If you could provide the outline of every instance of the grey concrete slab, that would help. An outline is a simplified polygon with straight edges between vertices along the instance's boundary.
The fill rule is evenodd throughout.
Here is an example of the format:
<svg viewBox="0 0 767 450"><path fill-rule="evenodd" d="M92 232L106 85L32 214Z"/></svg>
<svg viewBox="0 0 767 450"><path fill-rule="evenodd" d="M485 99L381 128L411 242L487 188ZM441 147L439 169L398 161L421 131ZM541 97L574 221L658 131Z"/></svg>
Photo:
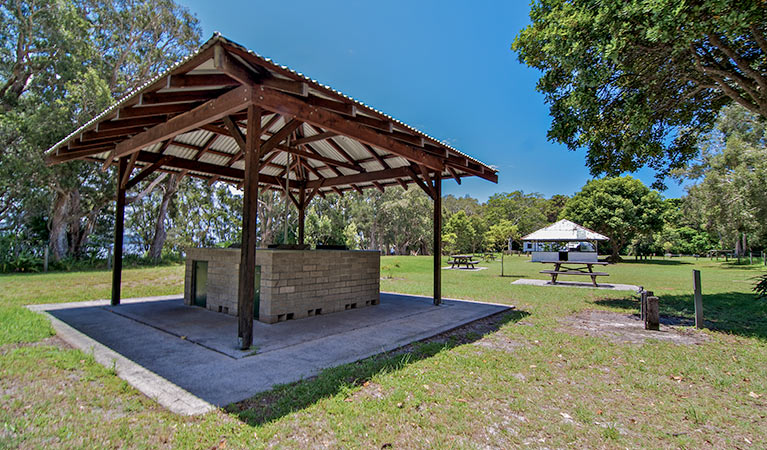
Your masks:
<svg viewBox="0 0 767 450"><path fill-rule="evenodd" d="M96 360L105 365L118 357L120 365L131 368L118 369L118 375L171 410L185 413L209 411L210 405L223 406L271 389L276 384L288 383L315 375L324 369L351 362L427 338L484 317L507 310L509 306L458 300L445 300L440 307L433 306L431 298L387 293L382 293L380 305L323 316L268 325L257 322L253 332L258 351L251 356L234 348L237 327L236 318L183 304L181 298L166 297L128 300L118 307L111 307L107 301L46 305L36 305L32 309L48 313L65 341L85 351L106 351Z"/></svg>
<svg viewBox="0 0 767 450"><path fill-rule="evenodd" d="M519 279L511 283L515 285L552 286L557 287L571 287L582 288L599 289L623 291L630 291L639 292L639 286L626 284L606 283L598 281L598 287L594 287L590 282L558 281L554 284L550 280L532 279Z"/></svg>

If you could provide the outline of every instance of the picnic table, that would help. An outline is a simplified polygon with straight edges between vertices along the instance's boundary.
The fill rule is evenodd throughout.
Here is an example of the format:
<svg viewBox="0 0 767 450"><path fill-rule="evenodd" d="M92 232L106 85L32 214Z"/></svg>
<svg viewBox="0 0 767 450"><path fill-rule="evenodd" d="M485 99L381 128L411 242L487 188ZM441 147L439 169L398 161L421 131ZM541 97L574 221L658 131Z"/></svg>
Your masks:
<svg viewBox="0 0 767 450"><path fill-rule="evenodd" d="M473 260L474 255L462 255L450 255L451 260L448 261L449 264L451 264L451 268L456 268L457 265L459 269L462 265L469 269L469 268L474 269L474 265L479 263L479 261Z"/></svg>
<svg viewBox="0 0 767 450"><path fill-rule="evenodd" d="M551 275L552 280L552 284L556 284L558 276L565 275L590 276L594 287L598 287L596 279L600 276L609 276L609 274L604 272L593 272L593 266L603 266L609 264L606 262L589 262L567 261L539 261L540 263L547 264L554 264L554 270L543 270L539 273Z"/></svg>

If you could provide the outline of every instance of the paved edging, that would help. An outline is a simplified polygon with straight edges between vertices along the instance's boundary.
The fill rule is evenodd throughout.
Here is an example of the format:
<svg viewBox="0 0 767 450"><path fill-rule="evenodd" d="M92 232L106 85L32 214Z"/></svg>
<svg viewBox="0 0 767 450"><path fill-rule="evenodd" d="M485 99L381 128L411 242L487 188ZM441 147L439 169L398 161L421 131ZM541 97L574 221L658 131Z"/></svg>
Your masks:
<svg viewBox="0 0 767 450"><path fill-rule="evenodd" d="M44 305L29 305L29 309L44 314L50 321L57 334L61 339L84 352L92 354L97 362L106 367L114 367L117 375L139 391L174 413L186 415L193 415L204 414L217 408L213 405L188 392L167 380L137 364L73 328L38 307ZM89 353L84 349L90 349Z"/></svg>

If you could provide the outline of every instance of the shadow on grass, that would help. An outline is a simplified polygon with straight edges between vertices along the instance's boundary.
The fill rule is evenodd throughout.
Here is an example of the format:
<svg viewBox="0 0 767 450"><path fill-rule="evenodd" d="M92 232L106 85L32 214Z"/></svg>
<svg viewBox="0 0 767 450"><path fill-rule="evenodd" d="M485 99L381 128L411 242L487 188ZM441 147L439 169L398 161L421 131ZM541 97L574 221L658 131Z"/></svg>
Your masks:
<svg viewBox="0 0 767 450"><path fill-rule="evenodd" d="M694 263L685 261L678 260L666 259L662 259L634 260L633 258L627 257L617 264L626 263L648 265L664 265L668 266L677 265L690 265Z"/></svg>
<svg viewBox="0 0 767 450"><path fill-rule="evenodd" d="M753 294L740 292L725 292L703 296L703 302L704 322L707 329L743 336L767 340L767 300L757 300ZM681 325L693 325L695 316L693 294L687 295L666 295L660 296L659 306L661 315L670 318L679 318ZM638 296L634 298L610 299L595 300L594 304L638 312L639 308Z"/></svg>
<svg viewBox="0 0 767 450"><path fill-rule="evenodd" d="M505 324L518 321L531 314L524 311L508 311L484 318L439 335L384 353L379 354L356 362L324 370L318 376L297 382L283 385L277 385L270 391L262 393L241 402L228 405L225 410L236 415L245 423L254 426L278 419L288 414L305 408L324 398L330 397L362 385L376 375L395 372L410 364L428 358L457 346L477 341L483 337L498 330Z"/></svg>

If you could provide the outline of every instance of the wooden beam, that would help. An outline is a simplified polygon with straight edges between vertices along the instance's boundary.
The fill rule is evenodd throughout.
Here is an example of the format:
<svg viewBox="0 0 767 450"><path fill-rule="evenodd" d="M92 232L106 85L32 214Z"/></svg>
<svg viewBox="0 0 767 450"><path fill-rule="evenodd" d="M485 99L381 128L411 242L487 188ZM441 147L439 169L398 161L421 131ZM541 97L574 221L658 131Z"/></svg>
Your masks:
<svg viewBox="0 0 767 450"><path fill-rule="evenodd" d="M357 107L352 103L340 102L310 95L305 101L311 105L324 108L334 112L354 117L357 115Z"/></svg>
<svg viewBox="0 0 767 450"><path fill-rule="evenodd" d="M426 182L422 181L418 176L418 175L411 166L404 167L406 173L408 173L410 177L429 197L433 199L434 197L434 193L430 187L425 183L428 183L428 179L427 177Z"/></svg>
<svg viewBox="0 0 767 450"><path fill-rule="evenodd" d="M318 132L318 134L312 136L304 137L299 138L292 141L291 142L292 145L300 145L313 142L327 139L339 135L334 132L329 132Z"/></svg>
<svg viewBox="0 0 767 450"><path fill-rule="evenodd" d="M218 86L236 86L240 84L238 81L224 74L185 74L181 75L174 75L168 76L166 87L169 88L184 88L195 87Z"/></svg>
<svg viewBox="0 0 767 450"><path fill-rule="evenodd" d="M358 123L381 131L385 133L390 134L394 131L393 122L388 120L382 120L361 115L357 115L352 120Z"/></svg>
<svg viewBox="0 0 767 450"><path fill-rule="evenodd" d="M123 179L126 173L128 163L127 158L121 158L118 163L116 203L113 255L112 287L111 298L111 305L115 306L120 304L121 294L121 281L124 229L124 222L126 194L126 189L120 184L123 184L119 181Z"/></svg>
<svg viewBox="0 0 767 450"><path fill-rule="evenodd" d="M368 183L385 179L393 179L410 176L406 166L401 168L389 169L381 171L368 172L350 175L340 176L325 179L321 187L330 187L342 185L349 185L361 183ZM313 188L319 184L321 180L313 180L307 182L307 188Z"/></svg>
<svg viewBox="0 0 767 450"><path fill-rule="evenodd" d="M160 116L185 112L191 109L194 105L186 104L170 104L172 105L149 106L140 106L128 107L119 109L116 118L121 119L138 118L143 117Z"/></svg>
<svg viewBox="0 0 767 450"><path fill-rule="evenodd" d="M113 150L114 145L106 146L81 150L71 151L54 154L47 154L45 157L45 162L47 166L50 166L69 161L87 158L85 157L92 156L107 151Z"/></svg>
<svg viewBox="0 0 767 450"><path fill-rule="evenodd" d="M212 144L217 140L220 135L218 134L212 134L210 138L206 141L202 148L197 152L193 159L198 162L202 156L206 153L210 151Z"/></svg>
<svg viewBox="0 0 767 450"><path fill-rule="evenodd" d="M306 198L306 205L308 205L315 196L319 191L319 190L322 186L322 183L326 180L321 178L320 183L319 183L313 188L311 192Z"/></svg>
<svg viewBox="0 0 767 450"><path fill-rule="evenodd" d="M166 92L147 92L141 94L138 106L149 106L170 103L186 103L210 100L219 97L225 93L228 89L204 89L202 90L186 90Z"/></svg>
<svg viewBox="0 0 767 450"><path fill-rule="evenodd" d="M240 150L244 152L246 147L246 139L238 125L234 122L230 116L223 117L224 124L230 135L236 142L239 146Z"/></svg>
<svg viewBox="0 0 767 450"><path fill-rule="evenodd" d="M80 138L80 142L94 141L107 138L117 138L132 135L144 131L147 126L136 126L129 128L113 129L105 131L86 131L81 134Z"/></svg>
<svg viewBox="0 0 767 450"><path fill-rule="evenodd" d="M432 187L434 192L433 219L433 305L438 306L442 303L441 286L441 251L442 239L441 235L442 227L442 214L441 181L441 173L435 173ZM428 179L427 183L432 184Z"/></svg>
<svg viewBox="0 0 767 450"><path fill-rule="evenodd" d="M111 120L98 123L95 130L98 133L114 130L125 129L129 129L139 127L153 126L165 120L163 116L146 116L148 117L143 117L128 119L123 119Z"/></svg>
<svg viewBox="0 0 767 450"><path fill-rule="evenodd" d="M448 166L446 166L446 167L448 171L455 180L456 180L457 184L461 185L461 181L460 177L457 173L452 167Z"/></svg>
<svg viewBox="0 0 767 450"><path fill-rule="evenodd" d="M252 94L251 88L241 87L230 91L215 99L209 101L187 112L174 117L163 123L118 144L115 150L115 157L122 157L158 142L192 130L204 124L219 120L245 107Z"/></svg>
<svg viewBox="0 0 767 450"><path fill-rule="evenodd" d="M404 190L408 190L409 186L408 185L403 179L399 178L396 179L398 180L396 180Z"/></svg>
<svg viewBox="0 0 767 450"><path fill-rule="evenodd" d="M130 157L125 173L121 179L117 180L120 182L123 189L126 189L126 185L133 170L135 166L138 155L138 153L133 153Z"/></svg>
<svg viewBox="0 0 767 450"><path fill-rule="evenodd" d="M255 284L257 233L259 172L255 169L259 160L260 148L262 141L260 137L262 133L261 124L262 109L254 105L248 105L246 144L244 148L245 158L244 187L241 254L238 293L238 328L239 348L247 350L252 344L253 332Z"/></svg>
<svg viewBox="0 0 767 450"><path fill-rule="evenodd" d="M162 166L174 159L176 157L168 155L165 155L155 162L145 167L135 176L131 180L126 181L125 186L126 190L130 189L136 185L147 177Z"/></svg>
<svg viewBox="0 0 767 450"><path fill-rule="evenodd" d="M324 157L323 155L310 144L304 144L304 148L308 150L311 153L320 157ZM338 168L334 165L327 165L327 168L333 172L336 176L343 176L344 174L338 170Z"/></svg>
<svg viewBox="0 0 767 450"><path fill-rule="evenodd" d="M265 76L262 74L256 73L251 69L247 67L230 54L221 46L216 46L214 50L214 67L246 86L252 86L259 84L274 89L287 92L305 97L308 95L308 85L304 82Z"/></svg>
<svg viewBox="0 0 767 450"><path fill-rule="evenodd" d="M391 168L390 166L381 155L380 155L370 146L366 144L362 144L363 148L381 165L383 169L387 169Z"/></svg>
<svg viewBox="0 0 767 450"><path fill-rule="evenodd" d="M333 131L370 145L385 149L416 163L424 165L433 170L440 171L444 170L444 164L440 159L420 149L415 148L392 137L345 118L338 114L327 110L309 105L297 98L261 87L254 92L253 103L273 111L292 116L299 120L312 124L329 131Z"/></svg>
<svg viewBox="0 0 767 450"><path fill-rule="evenodd" d="M268 152L275 148L283 141L301 125L301 121L294 119L290 119L281 129L275 133L267 140L261 145L261 154Z"/></svg>
<svg viewBox="0 0 767 450"><path fill-rule="evenodd" d="M329 165L333 165L337 167L341 167L360 172L366 172L362 167L355 163L353 164L327 157L321 155L300 150L295 148L283 146L278 146L277 149L281 151L305 158L311 159L325 163Z"/></svg>

